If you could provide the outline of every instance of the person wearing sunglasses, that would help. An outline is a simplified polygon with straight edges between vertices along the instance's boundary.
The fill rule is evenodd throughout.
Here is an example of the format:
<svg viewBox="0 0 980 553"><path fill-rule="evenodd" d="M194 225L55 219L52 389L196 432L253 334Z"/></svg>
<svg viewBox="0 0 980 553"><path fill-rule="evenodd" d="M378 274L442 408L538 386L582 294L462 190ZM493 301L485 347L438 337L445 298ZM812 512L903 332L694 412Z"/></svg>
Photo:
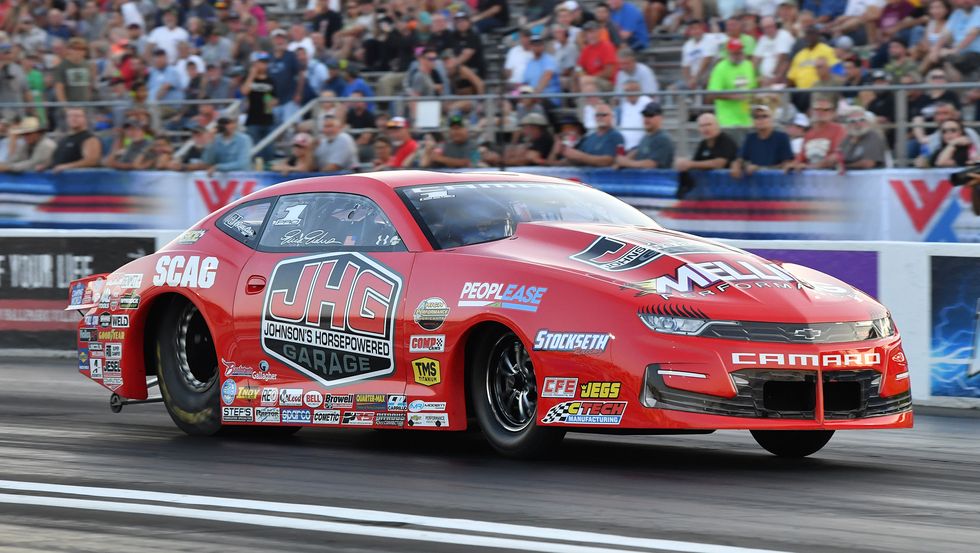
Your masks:
<svg viewBox="0 0 980 553"><path fill-rule="evenodd" d="M885 166L885 156L887 149L884 139L875 127L875 115L859 106L852 106L846 111L845 120L847 135L841 145L841 162L843 166L839 169L858 170L880 168Z"/></svg>
<svg viewBox="0 0 980 553"><path fill-rule="evenodd" d="M955 119L943 122L940 128L942 147L930 157L930 167L962 167L980 161L977 149L965 134L963 124Z"/></svg>
<svg viewBox="0 0 980 553"><path fill-rule="evenodd" d="M802 150L795 161L786 168L790 170L815 169L829 169L835 167L839 157L840 145L846 136L846 129L841 125L835 122L835 105L832 99L823 95L815 94L811 104L811 126L805 135Z"/></svg>
<svg viewBox="0 0 980 553"><path fill-rule="evenodd" d="M588 134L575 146L562 145L561 153L569 164L582 166L609 167L613 165L616 154L621 154L624 147L624 139L621 133L614 128L613 109L608 104L600 103L595 107L596 130Z"/></svg>
<svg viewBox="0 0 980 553"><path fill-rule="evenodd" d="M771 108L765 104L759 104L752 107L751 114L755 130L747 135L740 148L738 158L732 163L731 174L733 178L739 179L745 176L750 176L758 170L767 168L781 169L791 162L794 157L789 136L784 132L774 129L773 113Z"/></svg>

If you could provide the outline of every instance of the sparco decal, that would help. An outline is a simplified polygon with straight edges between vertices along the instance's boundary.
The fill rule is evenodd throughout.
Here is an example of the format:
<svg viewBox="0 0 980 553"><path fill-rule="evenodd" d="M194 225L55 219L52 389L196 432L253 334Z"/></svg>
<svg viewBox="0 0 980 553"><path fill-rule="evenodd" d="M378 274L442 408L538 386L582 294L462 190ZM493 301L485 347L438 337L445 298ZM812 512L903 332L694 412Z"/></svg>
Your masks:
<svg viewBox="0 0 980 553"><path fill-rule="evenodd" d="M446 302L441 298L433 297L422 300L417 307L414 313L414 321L420 327L425 330L434 331L441 327L443 323L449 315L450 309Z"/></svg>
<svg viewBox="0 0 980 553"><path fill-rule="evenodd" d="M394 371L393 347L394 343L395 311L401 294L402 280L399 275L366 256L358 253L332 253L282 261L273 270L263 306L262 348L270 355L328 387L390 374Z"/></svg>
<svg viewBox="0 0 980 553"><path fill-rule="evenodd" d="M599 353L604 352L611 336L609 333L587 333L565 332L553 332L543 328L537 332L534 340L533 349L539 351L551 351L581 353Z"/></svg>
<svg viewBox="0 0 980 553"><path fill-rule="evenodd" d="M306 409L281 409L281 420L283 424L292 423L298 423L311 424L311 412Z"/></svg>
<svg viewBox="0 0 980 553"><path fill-rule="evenodd" d="M153 285L160 286L195 288L209 288L213 286L219 263L217 257L207 257L202 260L199 256L189 256L191 257L162 255L158 259L155 267L156 273L153 278Z"/></svg>
<svg viewBox="0 0 980 553"><path fill-rule="evenodd" d="M880 364L880 354L876 352L860 352L856 353L823 354L781 353L731 353L733 365L773 366L796 367L823 367L821 368L856 366L876 366Z"/></svg>
<svg viewBox="0 0 980 553"><path fill-rule="evenodd" d="M621 422L627 403L621 402L574 401L560 403L552 407L541 420L542 424L559 423L601 425L617 425Z"/></svg>
<svg viewBox="0 0 980 553"><path fill-rule="evenodd" d="M410 337L409 346L410 353L441 353L445 351L445 335L414 335Z"/></svg>
<svg viewBox="0 0 980 553"><path fill-rule="evenodd" d="M547 289L544 287L528 286L521 284L512 284L480 282L465 282L461 291L457 305L461 307L493 307L536 312Z"/></svg>
<svg viewBox="0 0 980 553"><path fill-rule="evenodd" d="M702 290L705 294L725 291L733 287L743 289L766 287L771 288L797 288L805 285L796 281L794 277L775 264L751 260L739 260L735 261L709 261L680 265L672 275L665 275L630 285L642 294L653 293L668 296L674 293L684 294ZM714 290L704 290L713 286Z"/></svg>
<svg viewBox="0 0 980 553"><path fill-rule="evenodd" d="M678 237L666 237L661 241L651 241L654 235L643 233L626 233L613 236L600 236L584 250L569 257L574 260L596 267L605 271L618 272L639 268L666 254L697 253L732 253L732 251L722 247Z"/></svg>
<svg viewBox="0 0 980 553"><path fill-rule="evenodd" d="M544 380L541 397L550 398L574 398L578 390L578 378L564 377L546 377Z"/></svg>

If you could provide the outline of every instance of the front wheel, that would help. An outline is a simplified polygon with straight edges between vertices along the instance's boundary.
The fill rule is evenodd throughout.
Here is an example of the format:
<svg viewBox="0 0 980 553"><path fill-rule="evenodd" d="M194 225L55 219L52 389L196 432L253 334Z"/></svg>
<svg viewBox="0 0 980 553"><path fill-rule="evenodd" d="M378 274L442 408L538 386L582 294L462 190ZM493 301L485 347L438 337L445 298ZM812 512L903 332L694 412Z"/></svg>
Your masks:
<svg viewBox="0 0 980 553"><path fill-rule="evenodd" d="M760 430L752 430L751 434L758 444L771 453L780 457L793 458L802 458L817 452L825 446L834 434L834 430L824 431Z"/></svg>
<svg viewBox="0 0 980 553"><path fill-rule="evenodd" d="M538 426L536 421L538 395L534 369L528 352L519 338L511 331L484 342L475 356L470 374L469 388L476 418L488 441L495 450L507 456L521 458L531 458L541 456L559 443L564 435L564 430Z"/></svg>

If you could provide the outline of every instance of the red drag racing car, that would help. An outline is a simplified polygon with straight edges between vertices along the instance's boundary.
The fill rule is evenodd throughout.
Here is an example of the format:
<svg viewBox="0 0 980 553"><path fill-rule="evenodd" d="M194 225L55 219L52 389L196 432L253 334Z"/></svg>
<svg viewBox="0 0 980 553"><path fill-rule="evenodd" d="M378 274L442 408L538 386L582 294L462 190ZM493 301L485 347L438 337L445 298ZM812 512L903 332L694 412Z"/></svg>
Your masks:
<svg viewBox="0 0 980 553"><path fill-rule="evenodd" d="M567 431L659 433L709 432L718 429L748 429L765 449L782 456L806 456L820 449L836 430L911 427L912 420L908 365L889 312L872 298L838 280L802 266L773 262L723 244L664 229L629 205L586 185L529 174L397 172L302 179L266 188L212 214L159 251L112 272L72 282L69 308L83 312L78 334L79 372L114 392L115 407L145 399L154 380L173 421L189 434L213 434L231 425L266 426L288 433L305 426L461 431L475 420L494 448L511 456L535 456L557 443Z"/></svg>

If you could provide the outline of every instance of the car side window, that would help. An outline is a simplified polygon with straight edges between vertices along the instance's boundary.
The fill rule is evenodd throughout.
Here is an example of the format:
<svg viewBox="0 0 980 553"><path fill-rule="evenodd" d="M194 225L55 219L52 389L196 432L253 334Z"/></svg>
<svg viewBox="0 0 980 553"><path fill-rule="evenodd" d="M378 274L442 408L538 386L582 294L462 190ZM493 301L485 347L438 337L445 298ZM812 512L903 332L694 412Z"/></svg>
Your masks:
<svg viewBox="0 0 980 553"><path fill-rule="evenodd" d="M354 194L336 193L308 193L280 196L272 211L271 217L263 232L259 245L260 251L289 252L308 252L342 250L365 251L404 251L405 247L389 219L379 206L366 197Z"/></svg>
<svg viewBox="0 0 980 553"><path fill-rule="evenodd" d="M250 247L254 248L258 240L259 233L271 205L271 200L267 199L242 205L228 213L218 220L216 227L236 240Z"/></svg>

